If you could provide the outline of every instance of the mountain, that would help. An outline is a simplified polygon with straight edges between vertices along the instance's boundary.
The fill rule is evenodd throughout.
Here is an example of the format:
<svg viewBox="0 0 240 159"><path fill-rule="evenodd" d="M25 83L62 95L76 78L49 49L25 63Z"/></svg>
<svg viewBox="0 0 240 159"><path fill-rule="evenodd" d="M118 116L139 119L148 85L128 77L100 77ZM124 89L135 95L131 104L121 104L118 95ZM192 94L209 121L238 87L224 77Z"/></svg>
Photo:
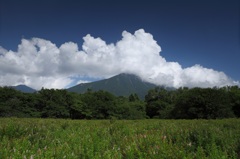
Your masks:
<svg viewBox="0 0 240 159"><path fill-rule="evenodd" d="M68 89L68 91L72 92L83 93L90 89L94 91L103 90L107 91L117 96L128 96L133 93L134 93L138 94L139 98L144 99L145 95L147 94L148 90L156 87L156 85L146 82L143 81L138 77L134 75L128 74L120 74L110 78L98 81L89 83L85 83L74 86Z"/></svg>
<svg viewBox="0 0 240 159"><path fill-rule="evenodd" d="M18 86L13 86L11 87L22 92L27 93L33 93L37 91L25 85L16 85Z"/></svg>

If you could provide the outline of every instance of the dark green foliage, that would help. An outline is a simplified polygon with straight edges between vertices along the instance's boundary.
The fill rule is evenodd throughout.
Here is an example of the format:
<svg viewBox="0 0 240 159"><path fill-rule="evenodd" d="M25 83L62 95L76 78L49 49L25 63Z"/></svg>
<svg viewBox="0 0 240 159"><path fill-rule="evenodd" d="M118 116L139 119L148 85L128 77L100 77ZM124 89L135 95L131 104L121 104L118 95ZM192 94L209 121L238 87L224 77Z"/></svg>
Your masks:
<svg viewBox="0 0 240 159"><path fill-rule="evenodd" d="M88 114L86 104L82 102L80 94L72 93L70 93L69 96L70 97L69 102L69 110L70 118L75 119L81 119L88 118Z"/></svg>
<svg viewBox="0 0 240 159"><path fill-rule="evenodd" d="M31 94L29 94L23 93L14 89L10 87L0 87L0 116L3 117L8 117L12 116L19 117L32 117L36 115L31 113L36 111L33 105L31 105L35 103L32 101Z"/></svg>
<svg viewBox="0 0 240 159"><path fill-rule="evenodd" d="M150 90L149 91L147 95L145 96L146 106L146 111L147 115L151 118L170 118L169 114L172 108L175 101L175 92L173 91L167 91L166 89L157 87L157 88Z"/></svg>
<svg viewBox="0 0 240 159"><path fill-rule="evenodd" d="M214 88L213 89L209 88L204 89L200 88L194 88L192 89L186 90L181 93L176 100L175 106L172 113L175 115L175 118L196 119L214 119L219 118L234 117L234 116L231 105L228 95L228 93L222 89L218 89Z"/></svg>
<svg viewBox="0 0 240 159"><path fill-rule="evenodd" d="M89 91L87 93L83 94L81 98L83 102L84 104L85 102L85 110L83 110L83 113L87 115L86 118L105 119L110 117L115 106L115 96L114 96L108 92L104 91L100 90L102 91L93 92ZM84 112L85 111L87 112Z"/></svg>
<svg viewBox="0 0 240 159"><path fill-rule="evenodd" d="M215 88L191 88L193 89L185 88L180 88L176 90L168 90L161 88L156 88L149 91L145 98L146 104L146 109L147 115L151 118L162 118L185 119L207 119L226 118L239 117L240 113L240 90L236 85L231 87Z"/></svg>
<svg viewBox="0 0 240 159"><path fill-rule="evenodd" d="M228 87L224 89L227 91L228 91L229 97L230 102L234 113L236 117L238 117L239 119L240 115L240 88L239 88L236 86L232 87Z"/></svg>
<svg viewBox="0 0 240 159"><path fill-rule="evenodd" d="M144 102L140 100L137 94L131 94L127 97L121 96L117 97L109 92L101 90L97 91L93 91L89 89L83 94L71 93L66 90L42 89L40 91L30 94L21 92L9 87L0 87L0 117L31 117L54 118L88 119L138 119L151 118L174 119L211 119L240 117L240 88L236 86L231 87L217 88L180 88L176 90L168 90L164 88L157 88L149 90Z"/></svg>
<svg viewBox="0 0 240 159"><path fill-rule="evenodd" d="M113 118L122 119L141 119L146 118L145 109L145 104L139 100L136 94L134 95L130 95L129 97L129 101L128 99L124 97L120 97L118 98L108 92L100 90L100 91L95 92L89 91L86 93L81 95L82 102L85 104L83 111L82 109L83 116L81 117L88 119L109 119Z"/></svg>
<svg viewBox="0 0 240 159"><path fill-rule="evenodd" d="M132 93L129 97L129 102L133 102L138 101L140 100L137 94L135 92L133 95Z"/></svg>
<svg viewBox="0 0 240 159"><path fill-rule="evenodd" d="M144 102L140 101L128 102L127 100L123 100L120 102L118 102L118 104L115 114L118 119L142 119L146 118L146 113L145 106Z"/></svg>
<svg viewBox="0 0 240 159"><path fill-rule="evenodd" d="M41 117L62 118L68 118L69 116L69 110L70 106L69 104L70 100L71 100L67 91L65 90L44 89L41 89L38 93L37 95L38 97L37 101L38 100L36 105L38 109L39 109L41 113Z"/></svg>

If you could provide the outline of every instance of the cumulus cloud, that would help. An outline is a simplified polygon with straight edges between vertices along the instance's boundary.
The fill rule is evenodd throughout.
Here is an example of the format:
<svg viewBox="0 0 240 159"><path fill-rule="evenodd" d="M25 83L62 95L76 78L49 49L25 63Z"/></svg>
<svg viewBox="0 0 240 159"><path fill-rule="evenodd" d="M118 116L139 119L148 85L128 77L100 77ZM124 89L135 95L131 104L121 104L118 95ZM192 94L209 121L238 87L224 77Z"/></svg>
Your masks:
<svg viewBox="0 0 240 159"><path fill-rule="evenodd" d="M144 80L158 85L162 85L174 87L188 86L189 87L207 87L231 85L240 84L235 82L222 72L211 69L205 68L199 65L195 65L184 69L178 62L170 62L160 55L161 49L150 33L146 33L143 29L141 29L132 34L126 31L123 31L121 40L114 44L108 44L100 38L95 38L89 34L82 38L84 40L81 50L75 42L67 42L58 47L50 41L38 38L26 39L22 39L21 44L18 45L18 49L16 52L7 50L0 46L0 85L10 85L25 84L39 90L41 87L50 88L65 88L75 82L76 83L88 82L81 79L81 77L105 78L122 73L128 73L137 75ZM74 77L80 77L77 81L72 78Z"/></svg>

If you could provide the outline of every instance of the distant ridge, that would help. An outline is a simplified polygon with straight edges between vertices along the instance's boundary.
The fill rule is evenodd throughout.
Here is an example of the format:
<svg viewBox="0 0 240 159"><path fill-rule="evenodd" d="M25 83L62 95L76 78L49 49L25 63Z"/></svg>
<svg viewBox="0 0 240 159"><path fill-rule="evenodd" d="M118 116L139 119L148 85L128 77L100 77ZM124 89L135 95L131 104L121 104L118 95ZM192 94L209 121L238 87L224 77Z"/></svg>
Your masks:
<svg viewBox="0 0 240 159"><path fill-rule="evenodd" d="M71 92L82 93L86 92L89 88L90 89L94 91L103 90L107 91L117 96L128 96L133 93L135 93L142 99L144 99L145 95L147 94L148 90L156 87L156 85L146 82L143 81L138 77L134 75L130 74L127 74L123 73L125 74L120 74L112 77L108 79L101 80L99 81L88 83L79 84L68 89L67 90Z"/></svg>
<svg viewBox="0 0 240 159"><path fill-rule="evenodd" d="M13 88L22 92L27 93L32 93L36 92L36 90L32 88L25 85L19 85L15 86L10 86Z"/></svg>

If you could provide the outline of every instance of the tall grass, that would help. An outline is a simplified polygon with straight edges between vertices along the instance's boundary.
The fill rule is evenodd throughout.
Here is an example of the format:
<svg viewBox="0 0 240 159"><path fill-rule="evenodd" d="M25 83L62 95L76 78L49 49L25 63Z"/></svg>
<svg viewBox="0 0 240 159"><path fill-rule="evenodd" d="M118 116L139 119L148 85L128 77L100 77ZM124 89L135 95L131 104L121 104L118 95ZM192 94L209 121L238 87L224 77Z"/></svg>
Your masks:
<svg viewBox="0 0 240 159"><path fill-rule="evenodd" d="M129 159L136 158L151 158L155 159L164 158L193 158L198 159L209 158L213 159L236 158L240 158L240 119L210 120L122 120L74 120L52 119L29 119L7 118L2 118L0 121L0 159L20 158L33 159L54 158L59 159L63 158L72 159L87 158L91 159L94 158L98 159L107 158L125 158Z"/></svg>

